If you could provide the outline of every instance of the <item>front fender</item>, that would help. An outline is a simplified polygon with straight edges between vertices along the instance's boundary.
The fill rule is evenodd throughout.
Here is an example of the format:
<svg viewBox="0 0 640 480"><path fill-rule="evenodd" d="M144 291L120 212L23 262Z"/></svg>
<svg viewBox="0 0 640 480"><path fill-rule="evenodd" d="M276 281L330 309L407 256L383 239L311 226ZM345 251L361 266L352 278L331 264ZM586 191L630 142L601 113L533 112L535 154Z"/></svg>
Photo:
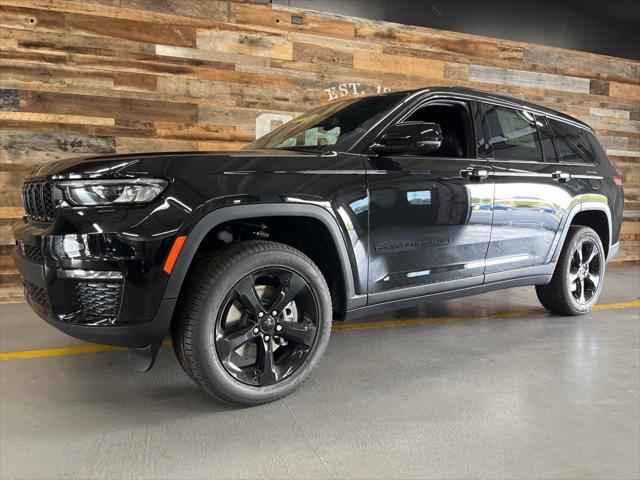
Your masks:
<svg viewBox="0 0 640 480"><path fill-rule="evenodd" d="M169 278L163 297L165 300L178 298L183 284L191 264L202 241L213 228L225 222L247 218L280 216L312 218L321 222L328 230L333 240L339 257L339 261L346 291L346 304L347 310L364 306L366 299L366 295L358 295L355 291L354 273L352 261L344 237L336 219L329 211L319 205L296 203L255 204L237 205L222 207L205 214L190 230Z"/></svg>

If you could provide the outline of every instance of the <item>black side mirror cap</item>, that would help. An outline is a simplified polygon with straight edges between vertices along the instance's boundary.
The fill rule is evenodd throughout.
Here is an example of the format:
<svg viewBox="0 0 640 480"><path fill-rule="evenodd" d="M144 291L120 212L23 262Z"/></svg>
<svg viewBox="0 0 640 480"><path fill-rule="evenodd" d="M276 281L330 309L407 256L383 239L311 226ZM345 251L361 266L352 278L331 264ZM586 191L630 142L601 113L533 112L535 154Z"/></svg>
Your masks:
<svg viewBox="0 0 640 480"><path fill-rule="evenodd" d="M404 122L390 127L379 143L375 143L369 148L379 155L402 154L423 154L435 151L440 148L443 139L441 126L437 123L425 122Z"/></svg>

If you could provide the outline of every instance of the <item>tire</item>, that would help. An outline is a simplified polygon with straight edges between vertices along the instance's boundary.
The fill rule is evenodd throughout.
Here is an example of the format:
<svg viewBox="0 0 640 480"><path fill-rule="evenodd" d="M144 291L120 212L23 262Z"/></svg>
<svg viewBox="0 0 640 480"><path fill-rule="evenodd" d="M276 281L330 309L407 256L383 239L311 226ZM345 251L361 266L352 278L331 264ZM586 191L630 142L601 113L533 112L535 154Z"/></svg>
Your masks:
<svg viewBox="0 0 640 480"><path fill-rule="evenodd" d="M287 245L269 241L249 241L232 245L221 252L200 258L184 286L176 316L172 325L173 346L178 360L189 377L219 401L238 406L253 406L273 401L291 393L305 381L324 353L330 336L332 317L331 295L324 278L317 266L303 253Z"/></svg>
<svg viewBox="0 0 640 480"><path fill-rule="evenodd" d="M600 238L593 229L583 226L571 226L557 262L552 279L549 284L536 286L536 293L541 304L548 310L554 313L573 316L584 314L590 311L597 301L603 287L605 270L605 258L604 251ZM595 248L595 256L591 257L591 247Z"/></svg>

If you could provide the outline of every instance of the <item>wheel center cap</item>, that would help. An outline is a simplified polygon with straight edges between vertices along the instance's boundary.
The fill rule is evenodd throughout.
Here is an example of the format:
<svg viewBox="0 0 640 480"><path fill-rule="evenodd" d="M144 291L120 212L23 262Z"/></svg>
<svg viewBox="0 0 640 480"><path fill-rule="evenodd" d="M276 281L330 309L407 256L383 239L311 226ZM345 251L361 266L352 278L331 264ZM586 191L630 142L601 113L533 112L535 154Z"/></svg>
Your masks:
<svg viewBox="0 0 640 480"><path fill-rule="evenodd" d="M270 316L269 316L263 320L261 324L261 327L263 331L269 331L273 329L275 325L275 320Z"/></svg>

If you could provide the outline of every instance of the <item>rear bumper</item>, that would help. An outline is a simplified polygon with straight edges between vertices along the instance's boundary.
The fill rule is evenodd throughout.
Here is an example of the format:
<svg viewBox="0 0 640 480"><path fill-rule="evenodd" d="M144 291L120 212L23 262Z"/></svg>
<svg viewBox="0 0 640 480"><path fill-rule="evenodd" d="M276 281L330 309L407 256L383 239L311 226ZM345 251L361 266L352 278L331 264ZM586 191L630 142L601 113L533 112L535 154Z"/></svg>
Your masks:
<svg viewBox="0 0 640 480"><path fill-rule="evenodd" d="M66 235L49 235L51 227L23 223L13 226L16 245L13 252L14 262L24 282L26 300L34 311L49 324L69 335L89 342L137 348L160 342L168 331L176 299L162 299L167 277L162 271L160 264L165 255L166 246L164 241L129 241L116 234ZM99 278L82 278L83 272L98 272ZM67 259L63 250L71 246L76 249ZM113 274L111 279L105 272ZM78 253L79 245L84 248Z"/></svg>
<svg viewBox="0 0 640 480"><path fill-rule="evenodd" d="M617 254L619 250L619 242L615 242L617 243L610 245L606 260L606 262L608 262L612 260Z"/></svg>

